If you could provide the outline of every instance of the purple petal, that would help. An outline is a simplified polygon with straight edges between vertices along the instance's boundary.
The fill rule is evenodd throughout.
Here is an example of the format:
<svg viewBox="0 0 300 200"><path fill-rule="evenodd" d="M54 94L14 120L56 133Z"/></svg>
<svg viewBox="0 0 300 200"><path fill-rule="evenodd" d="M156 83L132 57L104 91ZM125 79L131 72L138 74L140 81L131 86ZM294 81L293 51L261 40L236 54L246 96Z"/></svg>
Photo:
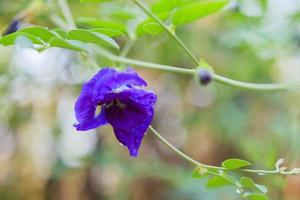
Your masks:
<svg viewBox="0 0 300 200"><path fill-rule="evenodd" d="M78 130L82 131L91 129L107 124L107 122L105 118L105 109L101 109L101 111L96 117L95 115L97 107L97 103L96 105L92 100L90 96L80 96L77 101L75 105L75 112L76 118L79 123L74 125L74 127Z"/></svg>
<svg viewBox="0 0 300 200"><path fill-rule="evenodd" d="M89 91L97 101L101 101L104 97L105 95L121 88L128 87L136 86L140 87L147 86L147 83L140 77L139 77L137 73L133 71L125 71L125 72L114 70L116 69L108 68L104 68L97 73L86 85L84 89L85 90Z"/></svg>
<svg viewBox="0 0 300 200"><path fill-rule="evenodd" d="M137 156L138 150L140 146L142 140L153 118L153 106L156 100L156 96L154 93L150 92L140 89L129 89L117 94L114 94L117 101L112 105L108 105L106 108L106 118L109 123L113 126L115 134L120 143L127 147L129 151L131 156Z"/></svg>
<svg viewBox="0 0 300 200"><path fill-rule="evenodd" d="M80 95L75 105L75 112L76 118L79 123L74 126L79 130L87 130L91 129L96 128L107 123L105 117L103 109L100 114L96 117L96 109L99 104L103 104L103 99L106 98L115 91L120 90L120 91L125 88L129 88L133 86L147 86L146 82L133 71L120 72L114 69L110 68L103 68L89 81L84 85Z"/></svg>
<svg viewBox="0 0 300 200"><path fill-rule="evenodd" d="M130 69L123 72L117 71L111 68L104 68L97 73L93 78L84 85L80 95L75 105L75 113L78 124L74 125L78 130L89 130L110 123L114 129L115 135L119 142L128 148L130 155L136 157L143 138L153 118L154 110L153 108L156 102L156 95L153 93L140 88L148 85L137 73ZM101 112L96 115L96 110L99 105L101 105Z"/></svg>
<svg viewBox="0 0 300 200"><path fill-rule="evenodd" d="M135 127L129 131L127 129L127 131L123 129L116 129L114 128L115 135L119 142L123 145L127 147L130 154L130 156L137 157L140 146L143 138L146 133L147 130L152 121L153 117L153 110L152 108L152 112L150 112L146 118L139 124Z"/></svg>

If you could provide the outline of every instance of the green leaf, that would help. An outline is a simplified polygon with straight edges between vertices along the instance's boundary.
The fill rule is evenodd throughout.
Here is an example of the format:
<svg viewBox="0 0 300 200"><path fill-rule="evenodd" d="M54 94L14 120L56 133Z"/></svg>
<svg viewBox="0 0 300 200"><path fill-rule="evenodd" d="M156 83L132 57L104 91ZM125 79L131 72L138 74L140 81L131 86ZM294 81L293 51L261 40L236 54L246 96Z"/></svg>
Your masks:
<svg viewBox="0 0 300 200"><path fill-rule="evenodd" d="M4 45L5 46L11 45L15 44L16 39L20 36L24 36L28 38L30 40L35 44L41 44L44 42L42 41L38 38L33 36L33 35L23 32L14 32L16 33L9 34L4 36L0 38L0 44Z"/></svg>
<svg viewBox="0 0 300 200"><path fill-rule="evenodd" d="M236 169L248 166L252 165L251 164L251 163L247 161L239 159L229 159L222 162L222 167L226 168L227 169Z"/></svg>
<svg viewBox="0 0 300 200"><path fill-rule="evenodd" d="M269 200L269 199L266 195L258 193L247 193L249 194L245 194L244 197L249 199L250 200Z"/></svg>
<svg viewBox="0 0 300 200"><path fill-rule="evenodd" d="M110 0L79 0L81 4L82 3L96 3L103 2L112 1Z"/></svg>
<svg viewBox="0 0 300 200"><path fill-rule="evenodd" d="M49 30L47 28L41 27L39 27L35 26L37 27L31 27L25 28L19 31L20 32L28 33L29 34L39 38L46 42L49 42L50 39L54 37L57 37L57 35L53 33Z"/></svg>
<svg viewBox="0 0 300 200"><path fill-rule="evenodd" d="M90 28L104 28L111 29L119 31L123 33L126 33L126 26L122 23L116 21L102 20L96 18L86 17L81 17L77 19L77 23L80 25L84 26L88 26Z"/></svg>
<svg viewBox="0 0 300 200"><path fill-rule="evenodd" d="M152 35L156 35L164 31L164 30L158 23L152 22L148 22L150 23L145 23L143 26L143 30L147 33L148 33Z"/></svg>
<svg viewBox="0 0 300 200"><path fill-rule="evenodd" d="M59 37L64 38L62 39L67 39L67 32L65 30L58 28L57 28L50 30L52 33Z"/></svg>
<svg viewBox="0 0 300 200"><path fill-rule="evenodd" d="M200 0L171 0L173 1L167 0L161 0L151 6L151 10L156 13L169 13L175 9L181 6L190 4Z"/></svg>
<svg viewBox="0 0 300 200"><path fill-rule="evenodd" d="M189 4L185 6L179 7L172 15L172 20L173 24L177 26L191 22L203 17L204 17L217 11L224 7L229 1L227 0L215 0L213 1L202 1L197 3Z"/></svg>
<svg viewBox="0 0 300 200"><path fill-rule="evenodd" d="M231 185L233 185L230 181L223 177L219 176L215 176L209 180L206 185L208 189L209 188L213 188L226 186Z"/></svg>
<svg viewBox="0 0 300 200"><path fill-rule="evenodd" d="M120 32L122 31L106 28L92 28L94 29L89 29L89 30L94 32L101 33L110 37L118 37L123 35L125 33Z"/></svg>
<svg viewBox="0 0 300 200"><path fill-rule="evenodd" d="M245 188L250 189L254 189L259 191L263 193L267 193L268 189L263 185L256 184L251 178L247 177L244 177L244 176L240 178L240 184Z"/></svg>
<svg viewBox="0 0 300 200"><path fill-rule="evenodd" d="M139 24L138 25L136 28L136 31L135 31L138 36L140 36L147 33L152 35L156 35L163 32L165 30L162 27L151 18L149 18ZM168 17L169 16L168 13L165 13L157 15L161 20L166 20Z"/></svg>
<svg viewBox="0 0 300 200"><path fill-rule="evenodd" d="M87 48L85 48L84 44L78 41L66 40L65 40L61 38L53 38L49 41L49 45L52 47L56 47L68 49L76 51L83 51L88 52Z"/></svg>
<svg viewBox="0 0 300 200"><path fill-rule="evenodd" d="M251 178L247 177L243 177L245 176L241 177L240 182L243 187L247 188L254 189L256 188L255 183Z"/></svg>
<svg viewBox="0 0 300 200"><path fill-rule="evenodd" d="M103 34L95 32L92 32L88 30L81 29L77 29L69 32L68 34L70 38L71 39L80 41L88 43L92 43L102 46L110 47L115 49L119 49L119 45L111 38Z"/></svg>

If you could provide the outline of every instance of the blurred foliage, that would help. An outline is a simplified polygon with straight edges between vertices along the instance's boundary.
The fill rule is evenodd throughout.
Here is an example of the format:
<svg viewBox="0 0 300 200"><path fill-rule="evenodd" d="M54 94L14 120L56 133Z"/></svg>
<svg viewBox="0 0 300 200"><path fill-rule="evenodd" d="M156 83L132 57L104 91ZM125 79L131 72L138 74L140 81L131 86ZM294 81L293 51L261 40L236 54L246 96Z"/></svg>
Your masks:
<svg viewBox="0 0 300 200"><path fill-rule="evenodd" d="M191 167L163 146L150 134L145 137L138 159L131 159L115 140L111 128L107 127L84 133L77 133L72 126L75 121L73 111L74 102L79 93L82 83L98 70L85 55L64 49L52 48L40 52L23 46L32 44L22 40L19 45L0 48L0 199L73 199L139 199L232 200L240 198L230 187L214 190L205 189L206 179L192 179ZM170 74L159 71L137 69L149 83L149 87L159 94L154 124L171 142L197 160L209 164L220 165L223 160L235 157L251 161L258 168L272 168L277 159L283 157L289 166L300 166L300 136L300 95L297 91L268 93L239 90L215 83L207 87L199 87L188 77ZM218 74L223 74L234 79L255 82L273 82L300 81L300 2L296 0L232 0L221 12L182 26L177 27L177 33L196 55L200 55L210 63ZM69 0L72 12L79 28L91 28L98 33L104 33L115 38L122 50L129 38L140 36L129 53L129 57L182 67L189 67L193 64L178 45L149 20L140 10L128 1L113 1L100 4L81 4L76 0ZM299 200L300 177L260 176L257 182L270 186L268 194L272 200ZM24 21L23 26L41 26L53 29L65 24L57 0L45 1L48 8L30 20ZM32 1L22 0L15 2L0 0L0 31L4 30L13 19L25 10ZM117 45L97 33L100 44ZM112 63L101 57L94 57L103 66ZM154 5L151 9L157 13L161 10L154 1L145 1ZM83 48L77 43L67 43L76 48ZM149 23L143 29L139 29L139 24ZM64 34L63 27L56 34Z"/></svg>

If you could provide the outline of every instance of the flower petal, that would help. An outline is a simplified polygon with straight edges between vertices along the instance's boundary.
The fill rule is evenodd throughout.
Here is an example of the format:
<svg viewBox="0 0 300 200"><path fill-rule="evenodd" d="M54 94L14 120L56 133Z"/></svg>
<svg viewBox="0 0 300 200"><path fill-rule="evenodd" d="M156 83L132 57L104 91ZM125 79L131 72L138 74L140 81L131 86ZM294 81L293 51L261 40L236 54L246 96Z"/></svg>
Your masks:
<svg viewBox="0 0 300 200"><path fill-rule="evenodd" d="M92 129L107 124L107 122L105 118L105 109L101 109L101 111L96 117L95 115L95 111L96 113L97 106L92 100L90 96L86 95L84 96L80 96L77 101L75 105L75 112L76 118L79 123L74 125L74 127L78 130L82 131Z"/></svg>
<svg viewBox="0 0 300 200"><path fill-rule="evenodd" d="M137 87L147 86L147 84L136 72L132 71L125 71L125 72L114 70L116 69L108 68L103 68L86 84L83 90L85 90L92 94L92 95L98 102L102 100L104 96L111 92L120 90L121 89L125 88L129 88L133 86L139 86Z"/></svg>
<svg viewBox="0 0 300 200"><path fill-rule="evenodd" d="M103 68L93 78L84 85L80 95L75 105L75 113L78 124L74 125L78 130L89 130L110 123L114 129L115 135L119 142L128 148L130 155L136 157L143 138L153 118L154 110L153 108L156 102L156 95L153 93L140 88L148 85L137 73L130 69L126 71L121 72L111 68ZM96 114L97 106L102 105L100 114Z"/></svg>
<svg viewBox="0 0 300 200"><path fill-rule="evenodd" d="M118 129L114 128L115 135L119 142L123 145L127 147L130 154L130 156L137 157L140 146L143 138L149 126L152 121L153 117L153 109L152 109L146 118L138 125L134 128L129 131L127 131L124 129Z"/></svg>
<svg viewBox="0 0 300 200"><path fill-rule="evenodd" d="M99 115L95 116L97 106L101 103L104 98L108 95L119 89L121 91L125 88L131 87L132 85L137 86L145 86L146 82L133 71L120 72L114 69L110 68L103 68L88 82L84 85L80 95L75 105L75 113L78 124L74 126L79 130L87 130L99 127L107 123L105 117L103 109Z"/></svg>
<svg viewBox="0 0 300 200"><path fill-rule="evenodd" d="M140 89L136 89L127 89L120 93L114 95L118 102L106 107L106 118L109 123L113 126L115 134L120 143L127 147L129 151L131 156L137 156L138 150L140 146L142 140L153 118L153 106L156 100L156 96L154 93L150 92Z"/></svg>

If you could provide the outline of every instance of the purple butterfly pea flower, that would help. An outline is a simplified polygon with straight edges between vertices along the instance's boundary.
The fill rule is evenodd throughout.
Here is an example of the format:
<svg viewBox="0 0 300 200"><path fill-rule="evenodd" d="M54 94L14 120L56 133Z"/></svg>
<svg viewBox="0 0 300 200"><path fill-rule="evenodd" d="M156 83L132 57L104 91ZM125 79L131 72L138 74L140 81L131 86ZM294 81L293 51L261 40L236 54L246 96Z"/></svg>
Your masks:
<svg viewBox="0 0 300 200"><path fill-rule="evenodd" d="M110 124L113 128L116 137L121 144L127 147L131 156L136 157L142 140L153 118L155 105L157 96L152 92L142 89L148 85L138 74L131 69L127 69L126 71L120 71L110 68L103 68L89 81L83 86L81 93L76 102L75 107L75 113L78 123L73 126L78 130L83 131L93 129L108 124ZM98 106L101 106L101 110L98 115L96 111Z"/></svg>

